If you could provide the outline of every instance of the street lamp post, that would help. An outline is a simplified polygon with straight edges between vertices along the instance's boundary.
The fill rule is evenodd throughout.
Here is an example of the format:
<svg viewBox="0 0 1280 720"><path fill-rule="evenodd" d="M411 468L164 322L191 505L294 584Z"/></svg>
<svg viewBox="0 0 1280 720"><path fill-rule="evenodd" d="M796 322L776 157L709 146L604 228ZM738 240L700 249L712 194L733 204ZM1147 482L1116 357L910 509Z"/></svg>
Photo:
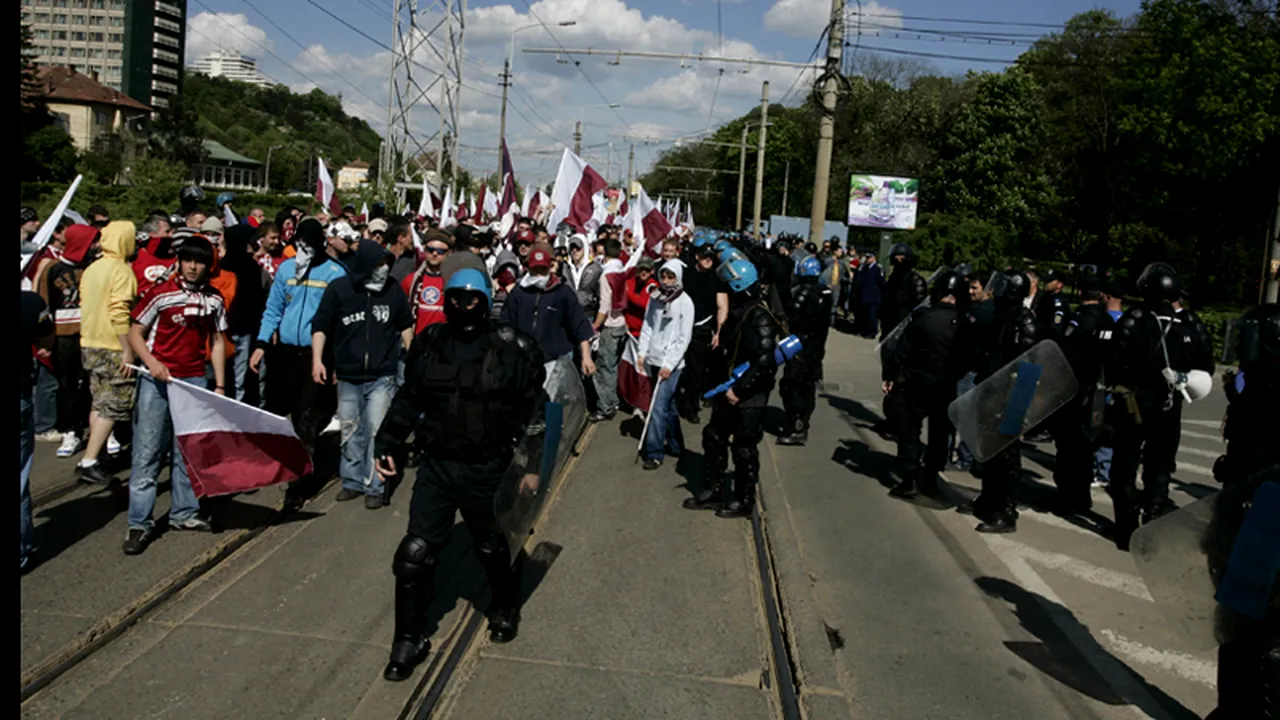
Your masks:
<svg viewBox="0 0 1280 720"><path fill-rule="evenodd" d="M606 104L580 107L579 118L575 126L574 141L574 151L575 155L581 156L581 142L583 119L586 110L603 108L616 109L623 106L617 103L608 103Z"/></svg>
<svg viewBox="0 0 1280 720"><path fill-rule="evenodd" d="M270 187L270 182L269 175L271 163L271 156L274 149L278 149L283 147L283 145L275 145L269 147L265 166L263 182L264 190L269 191Z"/></svg>
<svg viewBox="0 0 1280 720"><path fill-rule="evenodd" d="M511 68L514 52L514 45L515 35L521 31L541 27L541 23L522 26L517 28L511 33L508 54L504 61L504 67L502 77L502 97L500 123L499 174L502 172L501 148L505 142L506 114L508 89L511 83ZM560 27L570 27L576 25L576 21L564 21L556 24Z"/></svg>

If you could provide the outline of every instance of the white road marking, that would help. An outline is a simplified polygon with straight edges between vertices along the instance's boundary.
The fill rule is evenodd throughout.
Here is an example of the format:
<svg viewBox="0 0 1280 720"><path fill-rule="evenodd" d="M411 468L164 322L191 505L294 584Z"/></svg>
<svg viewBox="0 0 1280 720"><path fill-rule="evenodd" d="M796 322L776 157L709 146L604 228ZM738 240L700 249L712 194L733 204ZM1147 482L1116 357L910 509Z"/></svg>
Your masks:
<svg viewBox="0 0 1280 720"><path fill-rule="evenodd" d="M1210 434L1197 432L1183 429L1180 433L1186 437L1215 441L1219 443L1223 443L1223 438L1219 435Z"/></svg>
<svg viewBox="0 0 1280 720"><path fill-rule="evenodd" d="M1177 470L1179 473L1184 471L1203 476L1213 478L1213 469L1191 463L1187 463L1179 461L1177 463ZM1220 454L1212 454L1215 460Z"/></svg>
<svg viewBox="0 0 1280 720"><path fill-rule="evenodd" d="M1059 571L1095 585L1118 591L1135 598L1150 602L1154 602L1143 580L1137 576L1100 567L1068 555L1039 550L1013 540L999 536L987 537L989 544L995 549L1008 554L1013 554L1039 565Z"/></svg>
<svg viewBox="0 0 1280 720"><path fill-rule="evenodd" d="M1203 450L1198 448L1183 446L1179 446L1179 453L1184 453L1195 456L1207 458L1215 460L1223 454L1222 451L1217 451Z"/></svg>
<svg viewBox="0 0 1280 720"><path fill-rule="evenodd" d="M1096 533L1086 528L1081 527L1053 514L1039 511L1029 508L1024 509L1020 508L1019 513L1024 516L1029 517L1043 524L1057 528L1092 536L1096 536Z"/></svg>
<svg viewBox="0 0 1280 720"><path fill-rule="evenodd" d="M1203 427L1207 427L1216 429L1220 429L1222 424L1221 420L1207 420L1189 419L1184 417L1181 422L1184 424L1189 424Z"/></svg>
<svg viewBox="0 0 1280 720"><path fill-rule="evenodd" d="M1181 652L1159 650L1131 640L1120 634L1108 629L1102 629L1100 632L1114 651L1135 662L1169 671L1185 679L1216 689L1217 668L1215 664Z"/></svg>
<svg viewBox="0 0 1280 720"><path fill-rule="evenodd" d="M1135 717L1164 719L1171 716L1133 676L1128 667L1104 650L1047 584L1031 567L1027 560L1011 548L1013 544L997 536L983 535L992 551L1008 569L1020 586L1034 596L1067 638L1077 649L1094 670L1122 697L1133 704L1129 706Z"/></svg>

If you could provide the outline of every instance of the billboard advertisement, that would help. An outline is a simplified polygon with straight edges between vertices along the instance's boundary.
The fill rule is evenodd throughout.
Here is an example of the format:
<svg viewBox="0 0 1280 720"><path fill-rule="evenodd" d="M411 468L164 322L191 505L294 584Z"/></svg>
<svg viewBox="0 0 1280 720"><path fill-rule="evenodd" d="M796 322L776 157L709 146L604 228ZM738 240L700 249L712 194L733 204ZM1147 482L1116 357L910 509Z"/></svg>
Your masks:
<svg viewBox="0 0 1280 720"><path fill-rule="evenodd" d="M876 175L853 175L851 179L848 214L848 225L886 229L911 230L915 228L917 215L919 179Z"/></svg>

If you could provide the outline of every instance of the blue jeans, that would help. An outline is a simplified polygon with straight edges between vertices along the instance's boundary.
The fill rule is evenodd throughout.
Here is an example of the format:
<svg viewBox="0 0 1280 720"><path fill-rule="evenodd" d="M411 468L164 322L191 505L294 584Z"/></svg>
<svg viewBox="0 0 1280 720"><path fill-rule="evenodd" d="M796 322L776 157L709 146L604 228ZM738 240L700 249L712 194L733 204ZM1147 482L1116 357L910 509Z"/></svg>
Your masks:
<svg viewBox="0 0 1280 720"><path fill-rule="evenodd" d="M150 530L153 526L152 515L156 498L156 480L166 453L166 446L172 446L170 522L182 522L196 515L200 508L199 502L190 483L185 463L172 427L166 384L155 381L148 375L141 375L135 404L132 449L132 469L129 485L128 525L130 529ZM173 378L172 382L181 382L203 388L206 378L200 376L189 378Z"/></svg>
<svg viewBox="0 0 1280 720"><path fill-rule="evenodd" d="M234 385L234 396L236 400L243 401L245 396L245 387L248 370L248 361L253 349L252 345L255 338L251 335L239 335L229 337L235 348L235 352L232 358L232 375L231 380Z"/></svg>
<svg viewBox="0 0 1280 720"><path fill-rule="evenodd" d="M660 460L665 452L678 458L684 445L681 426L675 402L676 393L683 368L673 371L667 379L663 380L656 390L647 432L644 443L643 454L646 459ZM648 369L651 380L656 384L658 369L650 365Z"/></svg>
<svg viewBox="0 0 1280 720"><path fill-rule="evenodd" d="M30 477L33 464L34 448L34 405L31 388L23 388L20 398L20 437L21 459L20 484L21 502L21 566L26 567L31 549L31 541L33 525L32 512L32 501L30 489Z"/></svg>
<svg viewBox="0 0 1280 720"><path fill-rule="evenodd" d="M396 379L393 375L362 383L351 383L338 380L338 414L341 437L341 458L339 472L344 488L371 495L381 495L383 491L383 482L374 469L374 438L386 415L397 390Z"/></svg>
<svg viewBox="0 0 1280 720"><path fill-rule="evenodd" d="M57 404L56 399L58 384L56 377L50 370L41 363L37 362L37 380L33 395L34 407L34 428L36 435L55 429L57 422Z"/></svg>
<svg viewBox="0 0 1280 720"><path fill-rule="evenodd" d="M973 464L974 458L970 450L965 442L959 439L958 433L952 435L957 444L956 450L957 460L957 465L963 470L968 470ZM971 372L957 382L957 397L963 394L974 387L976 374Z"/></svg>
<svg viewBox="0 0 1280 720"><path fill-rule="evenodd" d="M1094 475L1096 479L1104 483L1108 484L1114 450L1110 447L1099 447L1095 453L1094 464Z"/></svg>

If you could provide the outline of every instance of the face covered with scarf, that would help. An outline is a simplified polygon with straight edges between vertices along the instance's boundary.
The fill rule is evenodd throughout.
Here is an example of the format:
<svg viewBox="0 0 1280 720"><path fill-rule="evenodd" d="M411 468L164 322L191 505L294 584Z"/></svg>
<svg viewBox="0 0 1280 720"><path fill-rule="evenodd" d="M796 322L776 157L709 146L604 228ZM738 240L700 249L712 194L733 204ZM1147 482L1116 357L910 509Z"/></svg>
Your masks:
<svg viewBox="0 0 1280 720"><path fill-rule="evenodd" d="M650 289L651 297L662 300L669 307L671 302L678 298L683 291L682 278L684 266L683 262L678 259L669 259L659 269L660 284Z"/></svg>
<svg viewBox="0 0 1280 720"><path fill-rule="evenodd" d="M300 280L307 272L316 256L324 252L326 241L324 229L320 222L314 218L305 218L297 227L295 234L296 247L295 268L295 277Z"/></svg>

